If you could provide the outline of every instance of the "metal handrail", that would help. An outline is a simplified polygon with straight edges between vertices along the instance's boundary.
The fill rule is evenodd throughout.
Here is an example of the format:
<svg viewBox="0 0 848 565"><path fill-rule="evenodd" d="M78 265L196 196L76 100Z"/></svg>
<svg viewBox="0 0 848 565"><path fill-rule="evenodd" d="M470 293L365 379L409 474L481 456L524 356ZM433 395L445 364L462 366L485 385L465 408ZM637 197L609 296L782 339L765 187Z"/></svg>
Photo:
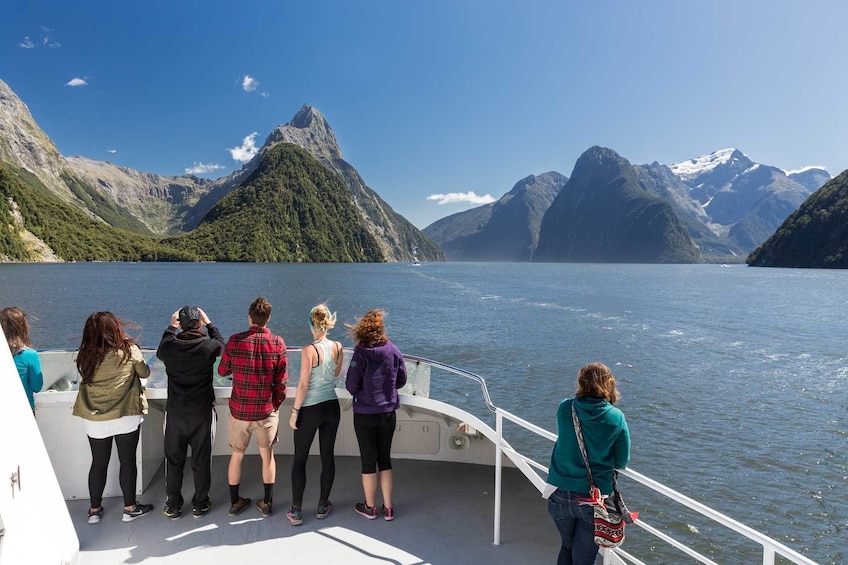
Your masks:
<svg viewBox="0 0 848 565"><path fill-rule="evenodd" d="M804 565L819 565L813 561L770 537L676 491L632 469L619 469L621 474L638 482L660 494L689 508L761 545L763 549L763 565L774 565L775 554L780 555L794 563ZM536 434L549 440L555 441L557 436L500 408L496 408L497 423L496 430L498 442L496 449L496 505L500 505L500 479L502 463L503 430L502 421L505 418ZM712 564L712 561L649 525L638 519L635 524L698 560L703 563ZM496 506L495 545L499 544L499 523L500 509ZM540 468L545 467L540 464L534 466ZM615 548L614 552L624 553Z"/></svg>

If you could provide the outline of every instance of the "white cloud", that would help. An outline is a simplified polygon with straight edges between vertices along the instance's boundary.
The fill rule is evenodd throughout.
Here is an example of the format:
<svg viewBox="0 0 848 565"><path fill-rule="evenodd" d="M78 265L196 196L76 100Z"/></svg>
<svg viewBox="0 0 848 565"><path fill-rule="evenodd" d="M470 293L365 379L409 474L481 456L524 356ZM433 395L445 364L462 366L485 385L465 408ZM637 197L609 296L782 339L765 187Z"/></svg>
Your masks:
<svg viewBox="0 0 848 565"><path fill-rule="evenodd" d="M480 205L491 203L497 200L489 194L478 196L473 190L465 193L434 194L427 196L427 200L437 201L438 205L461 203L470 203Z"/></svg>
<svg viewBox="0 0 848 565"><path fill-rule="evenodd" d="M266 99L270 97L270 93L264 91L260 93L260 97L261 96Z"/></svg>
<svg viewBox="0 0 848 565"><path fill-rule="evenodd" d="M247 92L251 92L255 90L261 83L249 75L244 75L242 82L242 88Z"/></svg>
<svg viewBox="0 0 848 565"><path fill-rule="evenodd" d="M209 163L205 164L200 162L194 162L194 166L190 168L186 168L185 171L186 174L192 174L196 175L201 174L205 174L217 170L224 169L224 166L216 163Z"/></svg>
<svg viewBox="0 0 848 565"><path fill-rule="evenodd" d="M29 49L33 48L37 46L31 39L29 36L26 36L23 41L18 45L23 48Z"/></svg>
<svg viewBox="0 0 848 565"><path fill-rule="evenodd" d="M117 150L115 149L107 149L106 151L109 153L113 154L117 152Z"/></svg>
<svg viewBox="0 0 848 565"><path fill-rule="evenodd" d="M240 162L245 163L251 159L257 154L258 150L255 144L255 139L259 132L254 132L244 138L241 146L227 149L231 154L233 159Z"/></svg>
<svg viewBox="0 0 848 565"><path fill-rule="evenodd" d="M86 80L79 78L75 77L65 84L65 86L78 87L85 86L88 84Z"/></svg>

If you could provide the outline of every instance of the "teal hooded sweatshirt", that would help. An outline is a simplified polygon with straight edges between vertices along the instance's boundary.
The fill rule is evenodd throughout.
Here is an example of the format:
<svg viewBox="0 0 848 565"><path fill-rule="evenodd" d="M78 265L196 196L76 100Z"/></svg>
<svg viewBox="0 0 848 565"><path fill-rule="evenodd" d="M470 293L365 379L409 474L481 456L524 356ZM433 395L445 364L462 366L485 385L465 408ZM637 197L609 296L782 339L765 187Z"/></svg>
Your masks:
<svg viewBox="0 0 848 565"><path fill-rule="evenodd" d="M557 414L558 437L552 453L548 479L548 483L562 489L582 493L589 493L589 484L584 463L577 441L572 419L571 408L573 402L581 425L594 484L604 495L610 495L613 491L612 481L613 469L624 469L630 460L630 440L629 431L623 413L608 402L600 398L564 399L559 406Z"/></svg>

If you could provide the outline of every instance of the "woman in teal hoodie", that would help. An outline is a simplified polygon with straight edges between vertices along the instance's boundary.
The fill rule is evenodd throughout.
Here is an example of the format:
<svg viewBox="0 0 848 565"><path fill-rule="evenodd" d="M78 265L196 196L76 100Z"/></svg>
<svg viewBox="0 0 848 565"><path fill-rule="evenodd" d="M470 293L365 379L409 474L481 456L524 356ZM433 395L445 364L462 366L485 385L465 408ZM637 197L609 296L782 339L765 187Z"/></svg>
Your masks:
<svg viewBox="0 0 848 565"><path fill-rule="evenodd" d="M34 394L40 391L43 385L43 376L39 358L31 343L29 336L29 327L25 313L19 307L8 307L0 311L0 324L5 335L23 386L32 410L35 414Z"/></svg>
<svg viewBox="0 0 848 565"><path fill-rule="evenodd" d="M630 457L630 437L624 414L612 405L620 398L614 377L608 367L601 363L590 363L579 370L575 398L562 400L557 413L558 437L553 450L547 483L557 488L548 499L548 509L561 535L562 542L557 565L594 565L599 547L594 543L593 506L579 503L590 498L590 488L585 466L577 441L571 412L573 403L580 422L594 484L605 497L613 493L613 470L626 468Z"/></svg>

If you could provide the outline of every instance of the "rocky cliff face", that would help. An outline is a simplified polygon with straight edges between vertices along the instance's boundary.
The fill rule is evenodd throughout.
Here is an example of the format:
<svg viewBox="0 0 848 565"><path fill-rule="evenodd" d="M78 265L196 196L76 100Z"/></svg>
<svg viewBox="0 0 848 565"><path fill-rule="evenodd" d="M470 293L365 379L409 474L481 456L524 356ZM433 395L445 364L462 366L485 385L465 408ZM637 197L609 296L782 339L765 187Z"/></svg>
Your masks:
<svg viewBox="0 0 848 565"><path fill-rule="evenodd" d="M6 83L0 80L0 160L12 163L33 173L49 188L66 201L74 200L73 194L61 178L65 168L62 156L54 144L35 122L27 107L9 87Z"/></svg>
<svg viewBox="0 0 848 565"><path fill-rule="evenodd" d="M578 159L571 177L559 193L543 218L534 261L571 262L693 263L703 260L700 252L669 202L651 194L640 185L638 171L626 160L610 149L593 146Z"/></svg>

